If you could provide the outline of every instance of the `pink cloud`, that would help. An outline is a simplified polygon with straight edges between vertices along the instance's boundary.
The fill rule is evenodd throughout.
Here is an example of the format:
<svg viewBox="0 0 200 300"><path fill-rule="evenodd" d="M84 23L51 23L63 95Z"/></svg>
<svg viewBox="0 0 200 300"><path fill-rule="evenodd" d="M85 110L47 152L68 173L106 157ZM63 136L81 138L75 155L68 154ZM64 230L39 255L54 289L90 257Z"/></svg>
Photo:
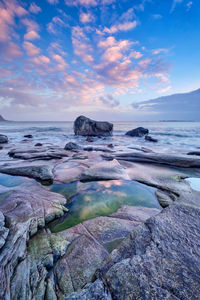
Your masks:
<svg viewBox="0 0 200 300"><path fill-rule="evenodd" d="M50 63L50 59L47 57L43 55L41 55L41 56L33 58L33 60L32 61L38 65L45 64L49 64Z"/></svg>
<svg viewBox="0 0 200 300"><path fill-rule="evenodd" d="M58 4L59 2L59 0L47 0L48 3L53 4Z"/></svg>
<svg viewBox="0 0 200 300"><path fill-rule="evenodd" d="M116 25L113 25L113 26L109 28L105 27L103 31L104 32L109 34L113 34L119 31L127 31L133 29L137 26L137 22L136 20L132 22L127 22Z"/></svg>
<svg viewBox="0 0 200 300"><path fill-rule="evenodd" d="M143 56L143 54L137 51L132 51L129 56L130 58L139 59Z"/></svg>
<svg viewBox="0 0 200 300"><path fill-rule="evenodd" d="M81 5L86 6L97 6L98 4L97 0L65 0L66 5L73 6Z"/></svg>
<svg viewBox="0 0 200 300"><path fill-rule="evenodd" d="M26 19L28 18L24 19L23 18L22 23L27 27L28 31L35 30L33 31L38 31L39 29L39 25L34 21L30 19Z"/></svg>
<svg viewBox="0 0 200 300"><path fill-rule="evenodd" d="M83 23L87 23L95 21L94 20L94 16L90 13L86 13L82 12L80 15L80 21Z"/></svg>
<svg viewBox="0 0 200 300"><path fill-rule="evenodd" d="M3 55L5 59L9 59L18 57L22 55L22 53L19 47L19 46L12 42L9 42L5 49L4 48Z"/></svg>
<svg viewBox="0 0 200 300"><path fill-rule="evenodd" d="M53 54L55 55L52 55L52 58L58 63L56 67L56 69L61 71L66 69L67 65L67 64L63 58L63 57L57 54Z"/></svg>
<svg viewBox="0 0 200 300"><path fill-rule="evenodd" d="M169 49L161 48L157 49L156 49L152 51L152 54L157 55L161 53L168 53L169 51Z"/></svg>
<svg viewBox="0 0 200 300"><path fill-rule="evenodd" d="M74 49L74 54L78 56L82 59L84 63L89 64L89 65L93 63L94 59L92 55L93 49L88 38L86 36L81 27L77 26L72 28L72 42Z"/></svg>
<svg viewBox="0 0 200 300"><path fill-rule="evenodd" d="M40 7L38 6L33 2L33 4L32 2L29 8L29 11L36 14L42 11Z"/></svg>
<svg viewBox="0 0 200 300"><path fill-rule="evenodd" d="M23 46L29 56L35 56L39 54L40 53L40 49L30 42L24 41L24 42Z"/></svg>
<svg viewBox="0 0 200 300"><path fill-rule="evenodd" d="M29 40L33 40L41 38L40 37L40 36L36 31L32 30L30 31L29 31L24 35L24 39Z"/></svg>

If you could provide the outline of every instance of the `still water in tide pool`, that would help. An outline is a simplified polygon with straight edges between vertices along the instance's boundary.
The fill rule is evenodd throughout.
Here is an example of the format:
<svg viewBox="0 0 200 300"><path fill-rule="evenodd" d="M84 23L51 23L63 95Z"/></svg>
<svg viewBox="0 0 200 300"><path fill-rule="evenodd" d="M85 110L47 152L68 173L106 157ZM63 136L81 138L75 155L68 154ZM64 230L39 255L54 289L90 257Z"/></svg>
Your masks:
<svg viewBox="0 0 200 300"><path fill-rule="evenodd" d="M66 184L55 184L51 186L50 190L64 195L67 199L67 207L69 211L62 219L52 222L49 226L52 232L58 232L74 226L86 220L101 216L107 216L118 210L122 205L139 206L154 208L161 208L155 195L155 189L144 185L134 181L113 180L109 181L100 181L83 183L77 182Z"/></svg>

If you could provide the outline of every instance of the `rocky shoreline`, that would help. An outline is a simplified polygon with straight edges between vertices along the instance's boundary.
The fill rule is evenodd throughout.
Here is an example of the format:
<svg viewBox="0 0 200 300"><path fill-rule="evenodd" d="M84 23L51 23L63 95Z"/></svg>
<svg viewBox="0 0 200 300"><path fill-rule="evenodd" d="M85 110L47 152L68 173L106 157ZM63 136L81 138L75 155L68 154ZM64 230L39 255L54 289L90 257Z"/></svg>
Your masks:
<svg viewBox="0 0 200 300"><path fill-rule="evenodd" d="M199 258L200 240L200 191L194 190L185 179L192 177L200 178L200 158L196 155L176 155L134 150L129 153L118 153L114 147L91 147L91 136L88 147L70 144L64 149L57 146L46 146L9 148L9 138L7 149L10 160L0 164L0 298L5 300L14 299L35 300L42 299L49 300L78 299L82 300L111 299L199 299L198 291L200 284ZM155 196L161 208L123 205L116 211L108 215L91 218L65 230L53 232L50 225L57 219L67 218L69 198L65 197L60 193L52 192L50 188L53 183L61 186L75 182L84 184L86 182L107 182L107 187L113 179L117 184L125 182L136 182L155 189ZM94 131L88 135L99 134L97 121L90 123ZM85 125L78 123L82 131L88 129L88 120ZM111 125L101 126L100 130L111 131Z"/></svg>

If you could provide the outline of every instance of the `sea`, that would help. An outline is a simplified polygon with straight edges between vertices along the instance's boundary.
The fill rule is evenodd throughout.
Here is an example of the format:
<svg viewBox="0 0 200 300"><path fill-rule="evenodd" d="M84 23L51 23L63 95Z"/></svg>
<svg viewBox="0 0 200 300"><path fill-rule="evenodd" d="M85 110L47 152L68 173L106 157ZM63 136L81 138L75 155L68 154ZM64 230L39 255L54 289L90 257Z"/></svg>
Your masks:
<svg viewBox="0 0 200 300"><path fill-rule="evenodd" d="M114 150L122 152L130 152L144 147L156 152L185 154L190 151L200 151L200 122L169 122L166 121L162 122L113 122L114 126L113 134L111 137L101 138L95 137L94 142L90 145L103 147L109 144L113 144ZM36 143L41 143L45 146L55 145L63 148L67 142L72 141L84 146L90 144L87 142L85 137L75 136L73 130L73 122L0 122L0 134L4 134L8 136L9 140L9 145L4 145L2 150L0 150L0 160L8 159L8 157L6 149L13 147L16 148L34 147ZM150 129L148 134L159 141L156 143L149 142L142 138L130 137L125 135L126 132L140 126ZM28 134L33 135L33 139L27 139L23 137Z"/></svg>

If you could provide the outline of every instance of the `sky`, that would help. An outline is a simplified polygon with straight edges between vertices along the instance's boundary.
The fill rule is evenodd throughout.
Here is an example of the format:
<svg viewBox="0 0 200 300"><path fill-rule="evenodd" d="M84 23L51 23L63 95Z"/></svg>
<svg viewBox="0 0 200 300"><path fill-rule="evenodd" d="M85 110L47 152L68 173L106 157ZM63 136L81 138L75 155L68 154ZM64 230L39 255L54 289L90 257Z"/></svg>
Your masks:
<svg viewBox="0 0 200 300"><path fill-rule="evenodd" d="M0 112L6 119L28 121L71 121L79 115L85 115L94 119L115 121L158 120L162 118L170 119L173 108L180 111L179 118L185 118L187 109L190 105L190 98L183 108L180 100L178 108L171 100L169 111L164 104L158 109L154 109L154 105L144 105L145 101L171 94L188 92L200 88L200 0L194 0L57 0L37 0L33 1L13 0L0 0ZM195 110L200 107L200 99L196 102ZM190 111L189 119L193 119L194 111Z"/></svg>

